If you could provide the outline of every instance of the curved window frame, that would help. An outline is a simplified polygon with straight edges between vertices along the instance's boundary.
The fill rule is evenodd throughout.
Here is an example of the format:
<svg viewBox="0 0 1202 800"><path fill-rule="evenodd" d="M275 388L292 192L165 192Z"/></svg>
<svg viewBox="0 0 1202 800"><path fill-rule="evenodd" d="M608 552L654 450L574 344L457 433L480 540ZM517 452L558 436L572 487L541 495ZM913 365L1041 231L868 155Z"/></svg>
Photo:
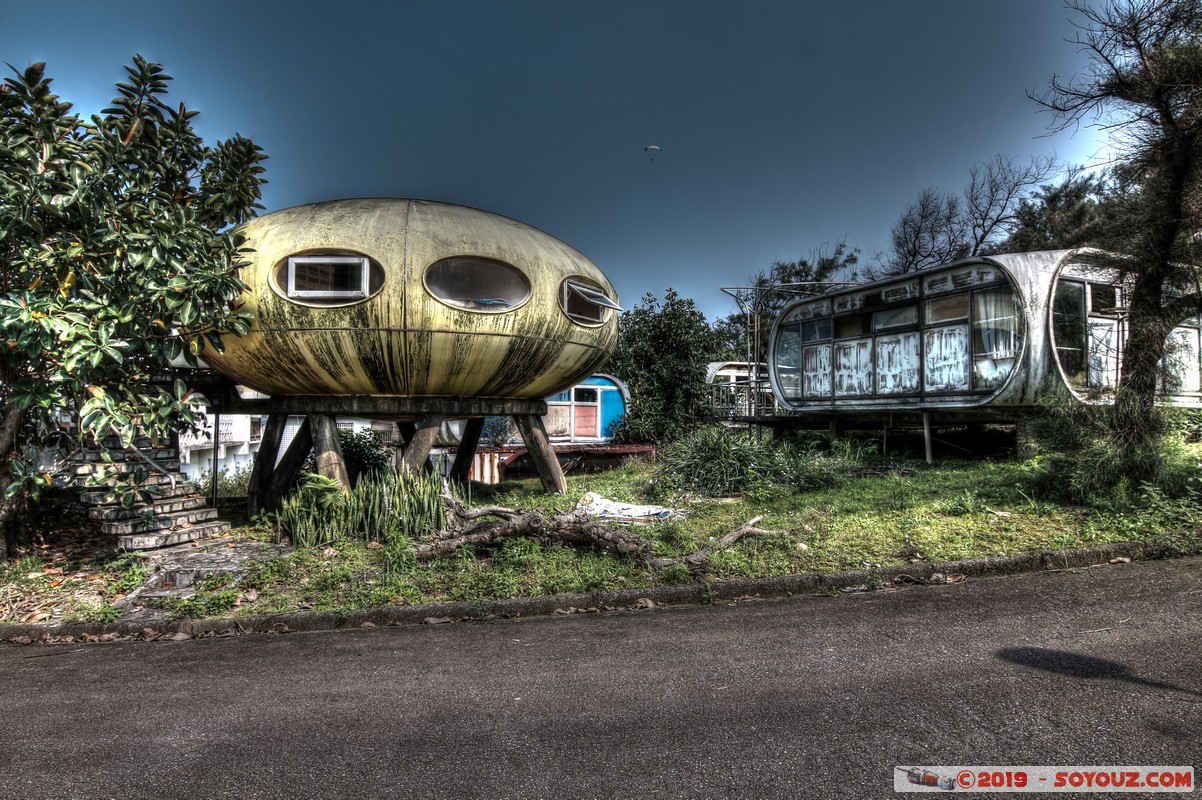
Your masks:
<svg viewBox="0 0 1202 800"><path fill-rule="evenodd" d="M621 308L598 283L581 276L572 276L564 280L560 285L559 300L561 311L573 322L580 325L594 327L606 324L609 320L611 311L622 312ZM578 304L598 309L596 316L587 316L571 310L573 297Z"/></svg>
<svg viewBox="0 0 1202 800"><path fill-rule="evenodd" d="M460 255L441 258L428 265L423 272L422 277L423 288L428 295L440 303L458 311L483 314L501 314L514 311L529 302L533 292L530 279L522 270L511 264L496 259L471 255ZM519 279L523 288L522 296L518 299L511 300L505 297L498 297L467 299L455 299L447 295L443 289L436 291L431 282L431 274L442 266L449 267L456 262L484 265L506 271Z"/></svg>
<svg viewBox="0 0 1202 800"><path fill-rule="evenodd" d="M291 255L278 262L271 272L269 283L272 289L285 300L298 305L315 308L341 308L364 302L377 295L383 288L386 277L384 269L377 261L363 254L349 251L299 253ZM301 274L306 267L328 268L332 279L341 268L358 267L358 276L349 276L351 280L330 280L330 288L298 288L298 280L304 285Z"/></svg>

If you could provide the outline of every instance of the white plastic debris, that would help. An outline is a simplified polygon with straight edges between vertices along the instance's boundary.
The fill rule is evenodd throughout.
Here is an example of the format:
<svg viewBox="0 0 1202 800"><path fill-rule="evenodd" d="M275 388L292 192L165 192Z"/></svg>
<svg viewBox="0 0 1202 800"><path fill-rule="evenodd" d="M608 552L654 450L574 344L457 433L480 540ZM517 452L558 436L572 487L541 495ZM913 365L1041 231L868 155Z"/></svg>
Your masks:
<svg viewBox="0 0 1202 800"><path fill-rule="evenodd" d="M671 509L656 505L640 505L617 502L591 492L585 494L577 504L576 510L611 522L647 523L664 522L669 520L675 512Z"/></svg>

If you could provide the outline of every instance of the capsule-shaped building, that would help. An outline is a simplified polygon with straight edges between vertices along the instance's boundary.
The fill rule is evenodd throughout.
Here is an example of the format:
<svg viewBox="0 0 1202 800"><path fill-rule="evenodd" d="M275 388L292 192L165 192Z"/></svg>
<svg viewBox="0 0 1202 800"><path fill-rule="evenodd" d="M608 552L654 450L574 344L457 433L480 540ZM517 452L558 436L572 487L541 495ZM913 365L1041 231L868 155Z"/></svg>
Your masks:
<svg viewBox="0 0 1202 800"><path fill-rule="evenodd" d="M946 417L959 412L1000 416L1037 405L1050 392L1068 393L1085 401L1102 395L1117 384L1126 329L1125 290L1118 279L1086 264L1083 250L1064 250L978 257L796 301L784 308L774 324L769 351L770 380L778 403L789 411L847 413L939 412ZM1181 405L1202 406L1199 327L1195 319L1173 330L1164 367L1164 398Z"/></svg>
<svg viewBox="0 0 1202 800"><path fill-rule="evenodd" d="M353 199L300 206L260 216L243 226L246 290L240 300L254 318L248 335L224 338L224 353L204 352L206 362L239 383L271 396L343 396L545 398L596 372L609 357L617 339L617 295L607 277L584 255L548 234L517 221L480 210L444 203L403 199Z"/></svg>

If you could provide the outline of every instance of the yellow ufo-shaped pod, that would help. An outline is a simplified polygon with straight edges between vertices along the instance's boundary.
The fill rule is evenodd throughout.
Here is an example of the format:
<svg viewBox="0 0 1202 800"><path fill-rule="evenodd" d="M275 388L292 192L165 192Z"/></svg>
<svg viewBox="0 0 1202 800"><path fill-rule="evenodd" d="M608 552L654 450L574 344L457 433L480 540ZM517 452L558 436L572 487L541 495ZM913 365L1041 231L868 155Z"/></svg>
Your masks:
<svg viewBox="0 0 1202 800"><path fill-rule="evenodd" d="M475 209L435 202L399 199L355 199L295 207L258 217L244 226L247 265L240 273L248 288L241 299L255 319L247 336L224 336L225 353L204 352L204 360L239 383L271 395L352 395L544 398L594 373L609 358L617 339L617 295L604 274L582 254L553 237L517 221Z"/></svg>

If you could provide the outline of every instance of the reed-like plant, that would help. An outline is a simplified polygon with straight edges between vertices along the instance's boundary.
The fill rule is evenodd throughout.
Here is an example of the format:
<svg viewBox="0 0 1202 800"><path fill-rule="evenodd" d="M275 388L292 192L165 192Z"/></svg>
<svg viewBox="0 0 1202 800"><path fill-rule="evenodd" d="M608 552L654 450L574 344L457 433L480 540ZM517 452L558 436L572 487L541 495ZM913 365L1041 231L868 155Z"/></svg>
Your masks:
<svg viewBox="0 0 1202 800"><path fill-rule="evenodd" d="M442 479L437 474L387 470L363 475L353 490L346 492L333 480L314 474L307 475L299 490L284 500L276 516L278 535L301 547L323 546L342 540L376 541L391 545L404 543L428 536L444 527L446 522Z"/></svg>

